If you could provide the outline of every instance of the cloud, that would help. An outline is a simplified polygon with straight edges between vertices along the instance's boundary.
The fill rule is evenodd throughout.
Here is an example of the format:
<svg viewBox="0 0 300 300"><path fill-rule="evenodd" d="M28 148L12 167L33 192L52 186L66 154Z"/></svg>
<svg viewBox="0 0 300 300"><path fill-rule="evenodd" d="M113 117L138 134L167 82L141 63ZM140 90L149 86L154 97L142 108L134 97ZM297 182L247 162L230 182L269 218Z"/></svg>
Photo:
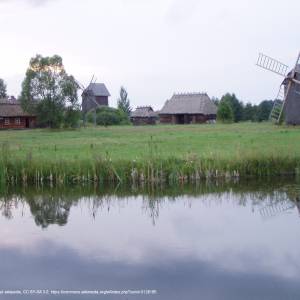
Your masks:
<svg viewBox="0 0 300 300"><path fill-rule="evenodd" d="M36 7L45 5L46 4L50 2L58 1L56 0L0 0L0 4L3 3L16 3L16 2L20 3L29 4Z"/></svg>

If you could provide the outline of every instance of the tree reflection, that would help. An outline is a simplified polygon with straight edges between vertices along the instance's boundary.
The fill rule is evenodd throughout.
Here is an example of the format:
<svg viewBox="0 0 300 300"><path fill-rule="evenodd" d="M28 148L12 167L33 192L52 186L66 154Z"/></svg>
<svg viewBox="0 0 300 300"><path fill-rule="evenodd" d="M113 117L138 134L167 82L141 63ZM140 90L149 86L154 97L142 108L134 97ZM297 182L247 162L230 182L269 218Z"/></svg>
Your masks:
<svg viewBox="0 0 300 300"><path fill-rule="evenodd" d="M34 197L27 200L31 212L34 217L36 225L40 226L43 228L47 228L51 224L56 224L60 226L66 225L67 223L71 207L74 204L70 201L61 197L54 197L50 195L46 195L44 196Z"/></svg>
<svg viewBox="0 0 300 300"><path fill-rule="evenodd" d="M46 229L50 225L55 224L62 226L67 224L71 208L79 203L84 203L87 207L92 218L96 218L99 212L103 210L110 211L111 207L117 207L121 209L129 204L127 199L138 196L143 198L141 210L151 219L153 225L155 225L160 215L161 210L169 203L176 201L183 196L189 208L193 209L193 203L200 200L203 205L211 205L211 203L222 205L223 200L234 201L234 205L243 206L251 205L253 212L258 211L262 217L273 217L291 209L297 207L300 215L300 189L298 183L290 184L290 180L284 181L262 182L252 181L244 183L233 182L215 182L207 181L200 184L190 185L164 186L152 186L131 187L121 186L109 188L110 187L82 187L82 186L58 188L45 187L41 188L14 188L12 192L8 189L0 191L0 210L3 216L7 219L13 218L13 213L17 208L19 203L27 203L31 213L34 218L36 225Z"/></svg>
<svg viewBox="0 0 300 300"><path fill-rule="evenodd" d="M12 208L13 210L13 202L15 201L9 200L4 200L6 201L1 201L0 205L0 209L2 213L3 216L8 219L12 219L13 217Z"/></svg>
<svg viewBox="0 0 300 300"><path fill-rule="evenodd" d="M9 197L10 196L6 196L2 198L0 198L0 210L3 216L7 219L12 219L13 217L13 211L17 209L19 204L23 202L24 201L17 196Z"/></svg>

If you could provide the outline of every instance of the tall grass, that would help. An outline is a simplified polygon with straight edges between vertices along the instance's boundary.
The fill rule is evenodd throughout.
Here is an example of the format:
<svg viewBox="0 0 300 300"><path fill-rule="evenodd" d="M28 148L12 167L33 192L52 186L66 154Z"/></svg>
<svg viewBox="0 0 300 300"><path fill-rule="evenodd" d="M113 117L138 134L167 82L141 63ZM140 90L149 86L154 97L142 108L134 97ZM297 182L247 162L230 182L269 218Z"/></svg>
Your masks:
<svg viewBox="0 0 300 300"><path fill-rule="evenodd" d="M36 158L30 153L24 158L19 158L11 154L7 145L2 145L1 151L0 170L0 180L1 184L40 184L47 183L61 185L71 183L128 183L135 184L148 183L155 184L164 183L193 182L211 178L234 178L257 177L268 177L284 175L298 175L300 167L300 157L291 157L287 155L264 155L266 156L251 154L235 156L226 159L209 157L202 158L195 155L188 155L183 158L172 157L166 158L161 158L157 152L150 148L149 155L145 155L144 159L135 160L123 159L111 159L108 154L104 157L95 155L91 158L68 160L58 159L49 161Z"/></svg>
<svg viewBox="0 0 300 300"><path fill-rule="evenodd" d="M267 124L258 124L246 123L227 125L180 126L122 127L100 128L89 128L76 131L51 131L47 130L5 131L0 132L0 184L40 184L47 183L59 185L70 183L111 183L148 184L190 182L196 182L204 179L219 178L269 177L285 175L300 175L300 136L299 128L277 127Z"/></svg>

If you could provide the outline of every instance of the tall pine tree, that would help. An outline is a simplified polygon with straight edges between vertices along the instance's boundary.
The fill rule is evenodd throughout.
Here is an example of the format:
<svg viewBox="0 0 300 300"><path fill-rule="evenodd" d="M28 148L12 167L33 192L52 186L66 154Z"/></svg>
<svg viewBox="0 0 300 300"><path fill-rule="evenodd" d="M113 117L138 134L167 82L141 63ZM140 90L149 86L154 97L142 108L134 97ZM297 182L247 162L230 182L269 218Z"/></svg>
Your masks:
<svg viewBox="0 0 300 300"><path fill-rule="evenodd" d="M129 117L131 110L132 110L130 105L130 101L128 97L128 94L125 88L122 86L120 89L120 96L118 100L118 109L122 111L128 115Z"/></svg>
<svg viewBox="0 0 300 300"><path fill-rule="evenodd" d="M7 92L6 85L3 79L0 78L0 98L6 98L7 96Z"/></svg>

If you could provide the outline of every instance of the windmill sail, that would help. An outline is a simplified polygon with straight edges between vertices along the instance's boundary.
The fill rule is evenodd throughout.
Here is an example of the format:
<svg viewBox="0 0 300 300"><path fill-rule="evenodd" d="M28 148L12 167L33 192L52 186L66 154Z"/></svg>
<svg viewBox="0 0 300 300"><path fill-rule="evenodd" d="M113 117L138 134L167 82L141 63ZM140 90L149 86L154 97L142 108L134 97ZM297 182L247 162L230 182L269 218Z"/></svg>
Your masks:
<svg viewBox="0 0 300 300"><path fill-rule="evenodd" d="M283 76L285 77L288 71L289 67L286 65L277 60L270 57L261 53L260 52L256 65L264 69L268 70L281 76Z"/></svg>
<svg viewBox="0 0 300 300"><path fill-rule="evenodd" d="M260 214L263 218L269 218L274 217L280 214L294 209L296 205L292 202L288 200L284 200L277 203L271 204L268 204L270 205L264 207L259 210Z"/></svg>
<svg viewBox="0 0 300 300"><path fill-rule="evenodd" d="M283 106L283 105L285 98L285 88L283 84L281 84L276 99L274 100L274 104L269 117L270 121L272 121L276 123L280 122L280 117Z"/></svg>

